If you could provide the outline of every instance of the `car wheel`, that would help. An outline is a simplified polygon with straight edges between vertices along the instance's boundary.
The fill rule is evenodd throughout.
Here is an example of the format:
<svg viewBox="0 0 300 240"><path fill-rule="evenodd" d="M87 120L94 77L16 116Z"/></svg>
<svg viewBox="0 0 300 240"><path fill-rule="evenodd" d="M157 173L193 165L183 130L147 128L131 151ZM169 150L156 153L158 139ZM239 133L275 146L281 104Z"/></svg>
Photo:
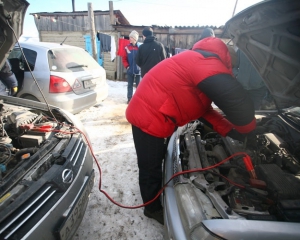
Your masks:
<svg viewBox="0 0 300 240"><path fill-rule="evenodd" d="M31 95L27 95L22 98L26 99L35 101L40 102L37 98Z"/></svg>

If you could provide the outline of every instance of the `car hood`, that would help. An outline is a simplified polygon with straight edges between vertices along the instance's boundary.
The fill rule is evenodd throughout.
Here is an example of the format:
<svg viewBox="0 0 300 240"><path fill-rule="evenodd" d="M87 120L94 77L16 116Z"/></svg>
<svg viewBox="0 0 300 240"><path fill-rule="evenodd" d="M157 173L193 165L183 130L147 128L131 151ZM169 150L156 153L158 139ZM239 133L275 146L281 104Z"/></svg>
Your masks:
<svg viewBox="0 0 300 240"><path fill-rule="evenodd" d="M29 4L26 0L1 0L0 7L0 63L0 67L2 67L9 54L9 52L14 46L14 45L21 35L23 30L23 26L25 14Z"/></svg>
<svg viewBox="0 0 300 240"><path fill-rule="evenodd" d="M292 106L300 106L300 13L300 0L271 0L267 1L263 1L248 8L236 15L225 24L225 37L231 38L235 45L243 51L251 61L260 74L273 97L278 108L284 108Z"/></svg>

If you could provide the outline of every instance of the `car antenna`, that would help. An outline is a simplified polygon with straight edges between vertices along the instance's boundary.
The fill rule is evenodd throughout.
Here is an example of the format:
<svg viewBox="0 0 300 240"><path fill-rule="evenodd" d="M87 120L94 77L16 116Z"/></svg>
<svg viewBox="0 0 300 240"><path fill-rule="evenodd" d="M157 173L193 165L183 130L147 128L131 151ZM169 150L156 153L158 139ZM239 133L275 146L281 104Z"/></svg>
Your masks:
<svg viewBox="0 0 300 240"><path fill-rule="evenodd" d="M66 36L64 40L59 44L62 45L63 45L63 44L67 38L69 36Z"/></svg>

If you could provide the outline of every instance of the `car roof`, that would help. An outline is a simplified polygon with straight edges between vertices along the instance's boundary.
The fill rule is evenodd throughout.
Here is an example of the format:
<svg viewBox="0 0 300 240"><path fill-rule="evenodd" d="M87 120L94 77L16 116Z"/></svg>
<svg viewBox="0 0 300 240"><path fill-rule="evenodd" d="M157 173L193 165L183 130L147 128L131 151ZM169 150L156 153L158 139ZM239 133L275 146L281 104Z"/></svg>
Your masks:
<svg viewBox="0 0 300 240"><path fill-rule="evenodd" d="M23 47L33 49L46 49L63 48L70 48L83 49L78 47L69 45L63 44L62 45L58 43L48 42L20 42L20 46ZM18 43L17 45L16 43L15 47L19 47Z"/></svg>

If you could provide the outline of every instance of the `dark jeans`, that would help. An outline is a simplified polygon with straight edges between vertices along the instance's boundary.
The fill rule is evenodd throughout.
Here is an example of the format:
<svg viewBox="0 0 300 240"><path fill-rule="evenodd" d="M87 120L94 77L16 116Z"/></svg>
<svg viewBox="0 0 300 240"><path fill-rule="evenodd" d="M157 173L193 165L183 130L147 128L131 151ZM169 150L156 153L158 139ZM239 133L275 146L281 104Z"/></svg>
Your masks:
<svg viewBox="0 0 300 240"><path fill-rule="evenodd" d="M148 202L154 198L162 187L162 165L166 150L166 146L165 139L152 136L144 132L140 129L132 125L132 130L135 147L137 155L139 171L139 182L141 195L144 203ZM154 202L146 206L147 210L152 211L156 211L162 208L160 197L158 197Z"/></svg>
<svg viewBox="0 0 300 240"><path fill-rule="evenodd" d="M135 79L136 86L137 88L140 81L140 75L131 74L127 73L127 79L128 83L127 92L127 96L128 100L131 100L133 93L133 85Z"/></svg>

